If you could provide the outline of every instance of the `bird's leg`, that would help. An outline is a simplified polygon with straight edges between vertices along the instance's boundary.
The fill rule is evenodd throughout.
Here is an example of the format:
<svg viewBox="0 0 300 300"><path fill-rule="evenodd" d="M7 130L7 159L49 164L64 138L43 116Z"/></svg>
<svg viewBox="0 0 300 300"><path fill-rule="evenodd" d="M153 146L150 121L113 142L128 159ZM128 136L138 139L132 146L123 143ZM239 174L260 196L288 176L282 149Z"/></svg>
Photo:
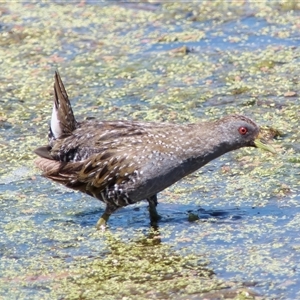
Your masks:
<svg viewBox="0 0 300 300"><path fill-rule="evenodd" d="M110 216L117 208L115 206L111 205L108 204L105 210L105 211L99 219L96 225L97 230L101 230L99 229L105 230L107 223L108 220Z"/></svg>
<svg viewBox="0 0 300 300"><path fill-rule="evenodd" d="M111 215L107 213L105 212L104 212L97 222L96 226L97 230L105 230L107 222L110 216Z"/></svg>
<svg viewBox="0 0 300 300"><path fill-rule="evenodd" d="M157 201L157 196L156 194L148 198L147 199L147 200L149 204L149 211L151 224L156 224L157 221L161 218L157 212L156 207L158 202Z"/></svg>

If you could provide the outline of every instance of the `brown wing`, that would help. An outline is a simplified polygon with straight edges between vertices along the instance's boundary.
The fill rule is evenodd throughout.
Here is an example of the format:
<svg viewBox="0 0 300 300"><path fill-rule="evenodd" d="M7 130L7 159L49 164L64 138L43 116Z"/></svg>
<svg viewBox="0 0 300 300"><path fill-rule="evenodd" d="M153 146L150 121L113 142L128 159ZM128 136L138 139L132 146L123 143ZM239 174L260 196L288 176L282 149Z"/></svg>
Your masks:
<svg viewBox="0 0 300 300"><path fill-rule="evenodd" d="M36 166L37 167L43 171L42 175L55 181L65 185L72 188L77 189L75 185L73 187L72 185L72 181L76 180L78 176L78 172L80 171L82 167L82 163L77 162L73 163L70 163L58 161L50 159L44 157L40 157L34 160L34 162Z"/></svg>
<svg viewBox="0 0 300 300"><path fill-rule="evenodd" d="M130 156L123 153L119 151L107 150L102 153L96 154L86 160L86 163L83 167L78 174L78 181L87 183L89 185L101 190L111 187L115 185L122 185L126 183L134 176L135 169L137 166L132 160Z"/></svg>
<svg viewBox="0 0 300 300"><path fill-rule="evenodd" d="M43 176L47 177L68 187L77 190L90 194L94 196L99 195L104 190L108 191L116 185L120 187L129 181L134 179L136 175L135 171L136 165L132 162L132 158L125 154L111 150L107 150L102 153L95 154L83 161L77 162L61 162L42 157L36 159L35 162L36 166L43 171Z"/></svg>

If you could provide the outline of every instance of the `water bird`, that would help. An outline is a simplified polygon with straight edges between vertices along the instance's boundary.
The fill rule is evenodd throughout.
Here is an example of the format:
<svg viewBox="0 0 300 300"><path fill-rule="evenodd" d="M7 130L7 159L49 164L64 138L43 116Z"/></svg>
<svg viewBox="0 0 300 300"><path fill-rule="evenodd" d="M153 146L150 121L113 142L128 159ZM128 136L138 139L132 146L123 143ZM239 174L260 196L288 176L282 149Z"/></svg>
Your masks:
<svg viewBox="0 0 300 300"><path fill-rule="evenodd" d="M228 152L244 147L257 147L274 153L274 149L259 139L260 128L249 118L241 115L229 115L215 121L208 121L191 124L180 124L115 120L111 121L93 120L76 121L65 87L57 70L54 77L54 101L50 126L48 136L48 145L37 148L34 152L39 156L35 161L35 165L42 171L42 175L71 189L80 191L98 199L106 204L105 211L97 222L97 228L105 228L110 215L120 208L144 200L148 200L150 219L151 223L157 222L159 218L156 208L157 204L157 194L181 179L197 170L214 159Z"/></svg>

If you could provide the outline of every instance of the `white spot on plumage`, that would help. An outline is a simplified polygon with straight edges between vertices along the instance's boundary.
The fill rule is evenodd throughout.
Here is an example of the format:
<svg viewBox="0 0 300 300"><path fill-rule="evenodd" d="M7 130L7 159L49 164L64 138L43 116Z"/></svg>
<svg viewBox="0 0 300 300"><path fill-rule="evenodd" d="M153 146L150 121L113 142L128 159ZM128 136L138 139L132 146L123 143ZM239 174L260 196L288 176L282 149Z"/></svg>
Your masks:
<svg viewBox="0 0 300 300"><path fill-rule="evenodd" d="M90 164L91 166L91 161L89 161L85 166L86 169Z"/></svg>
<svg viewBox="0 0 300 300"><path fill-rule="evenodd" d="M95 175L96 171L92 172L87 176L89 177L93 177Z"/></svg>

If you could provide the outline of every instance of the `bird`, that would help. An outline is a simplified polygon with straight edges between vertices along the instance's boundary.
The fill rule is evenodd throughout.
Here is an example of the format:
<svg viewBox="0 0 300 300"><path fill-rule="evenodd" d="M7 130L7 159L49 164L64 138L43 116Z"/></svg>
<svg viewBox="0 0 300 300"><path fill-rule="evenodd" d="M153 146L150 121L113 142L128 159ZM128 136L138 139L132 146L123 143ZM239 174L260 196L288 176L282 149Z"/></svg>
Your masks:
<svg viewBox="0 0 300 300"><path fill-rule="evenodd" d="M106 207L104 212L97 222L96 228L106 228L109 217L118 209L144 200L148 200L151 225L161 219L156 208L158 203L157 194L216 158L228 152L244 147L257 147L275 154L275 148L261 140L259 126L248 117L241 115L229 115L213 121L205 121L189 124L180 124L161 122L148 122L128 120L103 120L89 119L79 122L75 119L69 98L59 73L55 70L54 83L54 99L51 119L48 135L48 145L37 148L34 152L39 156L35 160L35 164L42 172L43 176L74 190L83 192L105 203Z"/></svg>

